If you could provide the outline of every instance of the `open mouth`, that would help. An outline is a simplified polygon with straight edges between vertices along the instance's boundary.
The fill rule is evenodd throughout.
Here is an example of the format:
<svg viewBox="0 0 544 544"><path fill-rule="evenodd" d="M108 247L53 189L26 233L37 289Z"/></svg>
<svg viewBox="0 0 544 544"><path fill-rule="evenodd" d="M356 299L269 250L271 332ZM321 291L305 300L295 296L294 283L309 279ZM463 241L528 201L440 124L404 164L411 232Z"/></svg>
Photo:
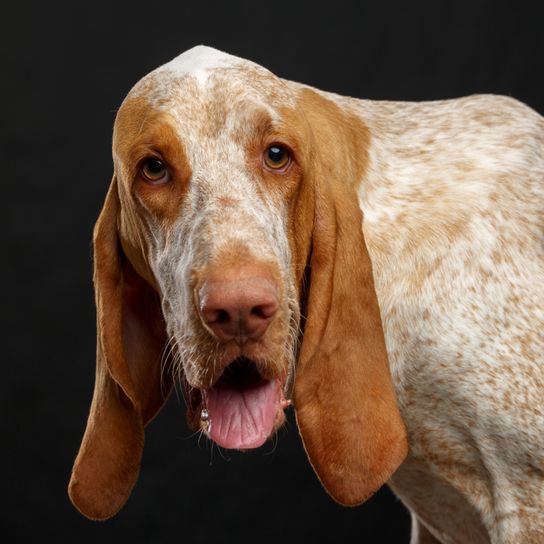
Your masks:
<svg viewBox="0 0 544 544"><path fill-rule="evenodd" d="M277 379L267 380L262 377L253 361L241 356L228 365L219 379L212 387L198 391L201 399L192 398L192 407L196 408L194 416L200 417L200 425L212 440L220 446L231 449L249 449L261 446L284 419L283 411L290 403L284 399L281 382ZM200 414L197 410L200 403Z"/></svg>

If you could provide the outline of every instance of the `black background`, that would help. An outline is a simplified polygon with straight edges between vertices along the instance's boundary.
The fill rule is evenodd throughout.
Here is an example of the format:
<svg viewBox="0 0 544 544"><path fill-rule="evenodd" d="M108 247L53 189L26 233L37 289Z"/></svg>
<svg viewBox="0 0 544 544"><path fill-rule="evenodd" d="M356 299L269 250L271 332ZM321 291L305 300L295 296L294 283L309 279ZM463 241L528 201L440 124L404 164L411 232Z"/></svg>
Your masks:
<svg viewBox="0 0 544 544"><path fill-rule="evenodd" d="M22 2L2 8L2 197L2 348L3 358L1 447L4 497L0 525L13 543L49 538L64 542L288 542L337 542L354 538L368 543L409 542L409 515L386 487L362 507L343 509L325 495L307 463L292 417L276 442L251 453L223 453L191 435L184 424L184 403L174 396L149 428L140 479L128 503L116 518L99 524L82 518L69 503L65 489L84 428L94 380L94 311L91 281L91 232L111 176L111 129L116 109L132 85L148 71L201 42L260 63L279 75L343 94L367 98L417 100L447 98L485 91L515 96L544 113L542 13L536 1L394 2L222 2L192 0L171 2L91 3Z"/></svg>

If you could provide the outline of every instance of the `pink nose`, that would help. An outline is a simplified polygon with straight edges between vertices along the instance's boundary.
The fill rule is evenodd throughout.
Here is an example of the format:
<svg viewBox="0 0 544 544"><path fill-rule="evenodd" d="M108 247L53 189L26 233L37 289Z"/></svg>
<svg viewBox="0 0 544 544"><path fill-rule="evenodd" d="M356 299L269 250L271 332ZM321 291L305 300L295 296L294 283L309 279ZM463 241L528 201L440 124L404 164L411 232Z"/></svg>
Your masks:
<svg viewBox="0 0 544 544"><path fill-rule="evenodd" d="M233 340L240 345L244 344L248 339L256 340L263 336L277 311L279 305L276 285L272 280L265 277L256 276L246 277L238 275L230 280L227 275L223 278L208 278L198 291L200 315L203 322L221 342L227 342Z"/></svg>

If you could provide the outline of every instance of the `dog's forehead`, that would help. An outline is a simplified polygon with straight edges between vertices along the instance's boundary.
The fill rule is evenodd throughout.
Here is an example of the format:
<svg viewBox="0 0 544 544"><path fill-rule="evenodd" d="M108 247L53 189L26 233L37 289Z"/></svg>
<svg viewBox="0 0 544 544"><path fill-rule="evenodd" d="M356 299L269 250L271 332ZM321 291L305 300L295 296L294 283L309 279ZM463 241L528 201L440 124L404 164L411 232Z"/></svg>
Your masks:
<svg viewBox="0 0 544 544"><path fill-rule="evenodd" d="M135 98L144 98L153 108L172 111L194 110L207 104L221 102L235 105L241 101L252 102L268 110L271 114L280 106L288 106L294 104L291 92L281 79L265 68L251 61L228 54L206 46L197 46L183 53L169 62L155 69L137 83L127 96L127 100Z"/></svg>
<svg viewBox="0 0 544 544"><path fill-rule="evenodd" d="M194 163L205 152L214 152L217 146L242 149L243 143L266 126L282 126L285 113L296 109L296 96L289 84L255 63L203 46L198 46L186 52L153 71L139 81L128 94L117 114L114 129L114 156L123 158L133 143L146 138L157 124L168 124L183 144L189 160Z"/></svg>

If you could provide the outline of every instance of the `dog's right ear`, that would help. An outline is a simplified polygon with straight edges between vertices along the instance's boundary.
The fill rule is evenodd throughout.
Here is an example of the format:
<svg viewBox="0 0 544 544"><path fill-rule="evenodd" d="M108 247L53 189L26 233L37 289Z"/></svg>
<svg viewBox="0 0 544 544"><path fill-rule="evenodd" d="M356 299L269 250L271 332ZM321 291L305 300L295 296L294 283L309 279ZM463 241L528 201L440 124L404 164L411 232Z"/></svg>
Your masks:
<svg viewBox="0 0 544 544"><path fill-rule="evenodd" d="M97 343L95 388L86 429L73 469L69 487L69 498L80 512L91 519L105 519L114 515L126 502L138 477L144 439L144 426L162 407L170 391L172 383L170 376L162 374L161 357L166 340L166 333L158 294L135 270L122 251L118 233L118 226L120 207L116 177L109 188L105 203L94 230L94 282L97 313Z"/></svg>

